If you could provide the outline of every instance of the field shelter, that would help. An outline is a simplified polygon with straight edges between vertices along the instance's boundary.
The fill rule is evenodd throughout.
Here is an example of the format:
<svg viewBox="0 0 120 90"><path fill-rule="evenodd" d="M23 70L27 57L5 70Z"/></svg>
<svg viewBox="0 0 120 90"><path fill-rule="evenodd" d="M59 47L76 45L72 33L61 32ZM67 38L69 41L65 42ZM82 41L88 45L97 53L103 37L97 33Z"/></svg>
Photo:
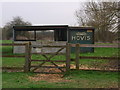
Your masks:
<svg viewBox="0 0 120 90"><path fill-rule="evenodd" d="M92 27L82 27L76 26L60 25L43 25L39 26L13 26L13 42L16 43L30 42L34 45L46 45L44 44L53 45L65 45L67 43L77 44L75 43L83 44L94 44L94 30L96 30ZM94 48L92 47L81 47L80 50L80 52L94 52ZM13 53L24 53L24 48L21 46L15 46L13 51L15 52ZM37 51L38 52L46 51L47 52L53 52L57 50L53 49L47 49L43 48L45 49L33 49L33 52ZM73 52L74 54L75 49L73 46L71 49L72 54ZM26 34L24 33L28 32L30 33ZM65 51L64 49L63 53Z"/></svg>

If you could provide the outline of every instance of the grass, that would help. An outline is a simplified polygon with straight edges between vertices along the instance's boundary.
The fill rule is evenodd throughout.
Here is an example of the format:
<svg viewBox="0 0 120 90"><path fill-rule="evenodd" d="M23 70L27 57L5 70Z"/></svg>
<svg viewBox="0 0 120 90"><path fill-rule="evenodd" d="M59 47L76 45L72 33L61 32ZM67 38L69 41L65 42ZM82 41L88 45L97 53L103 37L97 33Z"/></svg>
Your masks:
<svg viewBox="0 0 120 90"><path fill-rule="evenodd" d="M72 80L68 82L55 82L39 81L32 81L27 77L32 76L34 77L36 74L30 73L15 72L13 73L4 72L3 75L3 88L117 88L118 86L118 73L116 72L106 72L90 71L71 71L69 75L68 75L63 78L67 80Z"/></svg>
<svg viewBox="0 0 120 90"><path fill-rule="evenodd" d="M40 81L33 81L29 80L28 76L33 76L33 77L37 74L32 73L14 72L3 72L2 75L3 83L3 88L117 88L118 86L118 72L108 72L90 71L85 71L79 70L81 71L74 71L76 70L72 71L64 77L64 79L71 80L70 82L54 82ZM112 48L95 48L95 52L93 53L83 53L79 55L81 56L116 56L118 52L118 49ZM24 65L25 61L25 59L23 58L2 58L2 64L3 66L7 66L14 67L14 66L21 67ZM97 67L99 65L102 65L108 62L108 60L97 60L81 59L80 62L81 65L85 65L92 66L94 67L97 63ZM9 54L7 53L6 55L13 55L15 54L11 53L12 47L8 46L3 46L5 47L0 47L3 51L4 52L10 52ZM39 55L32 55L32 59L46 59L43 56ZM65 60L65 57L63 56L57 56L52 59L53 60ZM13 43L9 40L5 40L1 43ZM71 54L71 58L75 58L75 55L73 54ZM32 63L35 64L39 64L37 63ZM73 61L72 63L74 63Z"/></svg>

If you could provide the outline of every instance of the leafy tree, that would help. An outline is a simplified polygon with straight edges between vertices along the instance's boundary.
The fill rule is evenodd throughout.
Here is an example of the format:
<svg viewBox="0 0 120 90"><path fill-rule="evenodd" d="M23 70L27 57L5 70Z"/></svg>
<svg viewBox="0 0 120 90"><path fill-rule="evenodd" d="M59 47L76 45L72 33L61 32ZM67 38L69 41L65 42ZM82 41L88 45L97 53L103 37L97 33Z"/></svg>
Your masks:
<svg viewBox="0 0 120 90"><path fill-rule="evenodd" d="M3 32L6 33L6 38L9 39L13 37L13 26L25 26L29 25L30 27L31 23L27 21L23 21L23 19L21 17L17 16L18 17L14 17L12 21L8 22L3 28ZM21 33L18 34L20 35L24 35L28 33L29 32L25 33L21 32Z"/></svg>

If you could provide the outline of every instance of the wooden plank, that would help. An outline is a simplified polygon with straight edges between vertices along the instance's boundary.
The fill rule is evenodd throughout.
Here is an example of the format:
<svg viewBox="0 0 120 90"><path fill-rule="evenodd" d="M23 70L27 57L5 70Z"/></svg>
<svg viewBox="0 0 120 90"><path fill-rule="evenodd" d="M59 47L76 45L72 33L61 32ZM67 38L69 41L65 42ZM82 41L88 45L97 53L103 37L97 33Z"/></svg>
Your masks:
<svg viewBox="0 0 120 90"><path fill-rule="evenodd" d="M80 49L79 44L76 44L75 52L76 56L75 61L77 71L78 69L79 71L79 51Z"/></svg>
<svg viewBox="0 0 120 90"><path fill-rule="evenodd" d="M34 68L32 71L33 72L44 64L47 63L45 61L43 62Z"/></svg>
<svg viewBox="0 0 120 90"><path fill-rule="evenodd" d="M25 55L17 56L19 55L4 55L0 56L1 57L20 57L18 58L22 57L25 57Z"/></svg>
<svg viewBox="0 0 120 90"><path fill-rule="evenodd" d="M56 53L52 55L48 58L50 59L56 55L60 53L59 52L63 50L65 48L63 47L56 52L54 52Z"/></svg>
<svg viewBox="0 0 120 90"><path fill-rule="evenodd" d="M46 68L65 68L67 67L63 67L57 66L59 67L53 66L38 66L32 65L31 68L34 67Z"/></svg>
<svg viewBox="0 0 120 90"><path fill-rule="evenodd" d="M66 72L69 72L70 70L70 52L71 52L70 48L70 44L68 43L67 42L66 49Z"/></svg>
<svg viewBox="0 0 120 90"><path fill-rule="evenodd" d="M31 45L31 47L36 48L44 48L42 47L51 48L60 48L64 47L65 49L66 45L61 46L53 45Z"/></svg>
<svg viewBox="0 0 120 90"><path fill-rule="evenodd" d="M30 54L39 55L55 55L57 53L32 53ZM59 53L56 55L65 55L67 53Z"/></svg>
<svg viewBox="0 0 120 90"><path fill-rule="evenodd" d="M54 48L65 48L66 46L67 45L59 46L55 45L57 46L53 45L51 46L47 45L42 47Z"/></svg>
<svg viewBox="0 0 120 90"><path fill-rule="evenodd" d="M120 59L120 57L106 57L94 56L79 56L80 59L102 59L115 60Z"/></svg>
<svg viewBox="0 0 120 90"><path fill-rule="evenodd" d="M45 55L41 55L44 57L48 60L50 59Z"/></svg>
<svg viewBox="0 0 120 90"><path fill-rule="evenodd" d="M118 48L120 46L116 45L101 45L89 44L81 44L78 46L83 47L95 47L108 48ZM76 45L75 44L71 44L72 47L76 47Z"/></svg>
<svg viewBox="0 0 120 90"><path fill-rule="evenodd" d="M118 48L118 45L93 45L95 44L91 45L90 44L86 45L85 44L80 46L81 47L93 47L106 48Z"/></svg>
<svg viewBox="0 0 120 90"><path fill-rule="evenodd" d="M4 44L0 44L0 45L5 46L25 46L27 44L25 43L17 43L11 44L13 43L6 44L2 43Z"/></svg>
<svg viewBox="0 0 120 90"><path fill-rule="evenodd" d="M56 64L52 61L51 62L52 64L56 66L56 69L57 67L60 71L64 72L64 70L63 70Z"/></svg>
<svg viewBox="0 0 120 90"><path fill-rule="evenodd" d="M48 62L52 62L50 60L31 60L31 62L39 62L43 61ZM65 62L67 61L59 60L54 60L53 62Z"/></svg>

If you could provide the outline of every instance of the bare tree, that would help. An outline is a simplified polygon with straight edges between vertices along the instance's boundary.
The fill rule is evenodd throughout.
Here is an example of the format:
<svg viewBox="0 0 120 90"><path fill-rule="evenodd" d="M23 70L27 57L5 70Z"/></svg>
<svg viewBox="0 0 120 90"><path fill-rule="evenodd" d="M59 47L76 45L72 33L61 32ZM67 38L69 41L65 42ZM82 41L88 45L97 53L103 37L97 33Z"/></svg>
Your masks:
<svg viewBox="0 0 120 90"><path fill-rule="evenodd" d="M77 20L79 24L79 25L86 26L91 26L95 27L96 31L95 34L96 32L96 41L100 41L104 42L111 41L115 38L112 37L115 37L114 33L117 32L118 32L118 17L119 19L118 11L119 7L118 9L118 2L86 2L88 3L84 3L84 5L82 9L77 10L75 14L77 18Z"/></svg>

